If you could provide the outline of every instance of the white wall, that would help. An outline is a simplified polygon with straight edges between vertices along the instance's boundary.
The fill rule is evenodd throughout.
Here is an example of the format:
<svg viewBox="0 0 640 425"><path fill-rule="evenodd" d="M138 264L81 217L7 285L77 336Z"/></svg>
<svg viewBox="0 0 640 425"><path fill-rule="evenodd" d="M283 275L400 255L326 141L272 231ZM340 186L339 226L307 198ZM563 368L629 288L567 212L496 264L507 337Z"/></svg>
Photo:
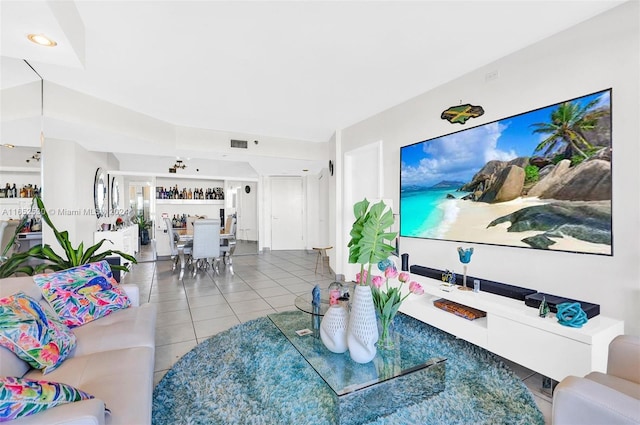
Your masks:
<svg viewBox="0 0 640 425"><path fill-rule="evenodd" d="M613 171L613 257L478 245L469 272L474 275L600 304L602 314L625 320L627 333L640 334L640 201L638 165L640 161L639 102L640 49L639 32L639 2L629 2L606 13L492 63L440 87L343 130L338 148L338 159L342 153L379 140L384 142L384 198L390 198L399 206L399 148L403 146L463 129L439 118L444 109L461 101L484 106L485 114L464 126L470 127L612 87ZM402 238L401 251L410 253L410 263L439 268L460 269L455 249L460 243ZM340 222L341 212L336 205L336 229L345 228L351 224ZM499 72L499 78L485 82L486 73Z"/></svg>
<svg viewBox="0 0 640 425"><path fill-rule="evenodd" d="M101 167L106 170L109 165L116 165L107 153L89 152L73 141L46 138L42 150L43 173L45 177L43 187L43 200L53 223L59 231L67 230L73 246L77 247L80 242L84 242L85 247L93 245L93 233L97 228L97 218L95 214L94 194L94 179L97 168ZM61 251L53 233L47 226L43 228L43 243L51 245L56 252Z"/></svg>

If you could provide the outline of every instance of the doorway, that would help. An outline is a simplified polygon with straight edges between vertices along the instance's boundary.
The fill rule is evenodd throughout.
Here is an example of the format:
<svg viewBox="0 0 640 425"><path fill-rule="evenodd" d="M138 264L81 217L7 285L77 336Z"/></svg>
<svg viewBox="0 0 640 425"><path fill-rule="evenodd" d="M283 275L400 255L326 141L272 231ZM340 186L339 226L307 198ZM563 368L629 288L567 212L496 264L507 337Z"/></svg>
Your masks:
<svg viewBox="0 0 640 425"><path fill-rule="evenodd" d="M227 183L226 191L228 195L225 207L227 216L235 213L236 219L236 247L233 256L244 255L258 254L258 207L257 182L237 181L231 181Z"/></svg>
<svg viewBox="0 0 640 425"><path fill-rule="evenodd" d="M124 186L128 188L128 196L124 196L124 208L132 211L138 223L139 251L137 258L138 262L147 262L156 261L157 257L153 220L154 214L152 210L151 194L153 185L153 181L141 181L139 177L122 176Z"/></svg>
<svg viewBox="0 0 640 425"><path fill-rule="evenodd" d="M300 250L305 248L303 236L303 190L302 179L298 177L278 177L271 180L271 244L272 250Z"/></svg>

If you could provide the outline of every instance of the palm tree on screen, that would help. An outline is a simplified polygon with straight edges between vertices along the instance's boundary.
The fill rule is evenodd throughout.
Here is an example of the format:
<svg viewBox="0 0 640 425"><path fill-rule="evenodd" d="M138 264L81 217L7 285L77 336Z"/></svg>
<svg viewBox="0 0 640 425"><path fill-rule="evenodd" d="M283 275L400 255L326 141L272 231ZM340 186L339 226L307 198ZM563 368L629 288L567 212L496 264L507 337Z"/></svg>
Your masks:
<svg viewBox="0 0 640 425"><path fill-rule="evenodd" d="M547 155L555 151L559 151L564 146L564 156L569 159L575 155L579 155L585 159L589 156L583 151L595 148L585 137L585 132L595 129L598 123L599 118L604 115L604 111L592 109L599 99L595 99L585 106L581 106L576 102L564 102L551 112L551 122L536 123L532 124L534 134L549 134L549 136L538 144L533 153L545 150L543 155Z"/></svg>

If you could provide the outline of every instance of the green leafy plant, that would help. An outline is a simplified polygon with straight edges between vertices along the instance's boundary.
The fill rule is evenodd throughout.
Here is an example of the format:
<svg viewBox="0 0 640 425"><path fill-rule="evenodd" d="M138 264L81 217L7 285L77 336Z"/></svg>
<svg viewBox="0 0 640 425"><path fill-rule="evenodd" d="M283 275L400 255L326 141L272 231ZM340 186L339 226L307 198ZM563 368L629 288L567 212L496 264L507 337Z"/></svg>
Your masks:
<svg viewBox="0 0 640 425"><path fill-rule="evenodd" d="M139 214L136 218L135 220L138 225L140 230L145 229L149 230L148 229L152 227L152 221L145 219L144 215L143 214Z"/></svg>
<svg viewBox="0 0 640 425"><path fill-rule="evenodd" d="M525 172L525 183L530 183L537 182L539 179L539 169L537 166L533 165L527 165L524 170Z"/></svg>
<svg viewBox="0 0 640 425"><path fill-rule="evenodd" d="M359 284L368 285L371 280L371 269L372 265L388 258L395 248L387 242L395 238L398 233L385 231L392 226L394 219L392 211L381 201L371 206L366 198L354 205L354 214L356 218L354 222L350 233L351 239L348 245L349 251L349 263L361 265L360 272L356 279ZM365 274L365 265L369 265Z"/></svg>
<svg viewBox="0 0 640 425"><path fill-rule="evenodd" d="M107 239L103 239L85 250L82 241L77 248L73 248L67 231L60 232L52 222L40 197L33 198L44 221L54 232L57 241L65 255L58 255L49 244L35 246L26 252L15 254L0 265L0 278L10 276L15 273L23 273L29 275L40 273L46 270L59 271L89 263L101 261L113 255L118 255L132 263L137 263L136 259L132 256L117 250L106 250L96 255L96 253ZM44 263L33 266L25 264L30 258L45 259ZM111 269L125 271L129 269L126 265L111 265Z"/></svg>
<svg viewBox="0 0 640 425"><path fill-rule="evenodd" d="M6 278L18 273L23 273L29 275L35 274L34 273L33 267L29 266L25 264L30 257L29 252L23 252L19 253L14 253L10 258L3 257L0 263L0 279Z"/></svg>

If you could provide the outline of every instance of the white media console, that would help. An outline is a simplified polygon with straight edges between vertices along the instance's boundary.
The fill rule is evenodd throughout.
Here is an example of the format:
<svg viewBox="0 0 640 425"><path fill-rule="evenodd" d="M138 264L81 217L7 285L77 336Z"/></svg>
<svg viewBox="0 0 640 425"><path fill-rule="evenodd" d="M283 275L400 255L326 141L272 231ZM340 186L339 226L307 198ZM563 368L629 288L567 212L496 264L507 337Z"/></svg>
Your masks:
<svg viewBox="0 0 640 425"><path fill-rule="evenodd" d="M521 301L485 292L461 291L454 287L448 292L441 289L442 281L411 273L411 278L423 286L425 294L421 296L412 295L403 302L400 311L406 314L465 340L559 382L568 375L583 376L592 371L606 372L609 342L616 336L624 333L624 322L600 315L593 317L581 328L571 328L559 324L553 313L545 318L539 317L537 308L528 307ZM486 317L473 320L468 320L435 307L433 301L442 298L486 312Z"/></svg>

